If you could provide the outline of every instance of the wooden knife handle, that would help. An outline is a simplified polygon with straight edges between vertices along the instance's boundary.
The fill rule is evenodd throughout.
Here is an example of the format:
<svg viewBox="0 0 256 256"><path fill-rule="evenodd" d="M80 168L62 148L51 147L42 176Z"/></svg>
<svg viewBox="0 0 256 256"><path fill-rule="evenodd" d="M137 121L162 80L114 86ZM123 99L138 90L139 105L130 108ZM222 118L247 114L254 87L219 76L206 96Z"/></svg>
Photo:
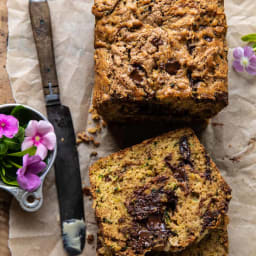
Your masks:
<svg viewBox="0 0 256 256"><path fill-rule="evenodd" d="M51 24L50 12L47 0L30 0L29 5L29 9L33 33L37 51L38 55L44 93L46 97L50 95L59 95L59 91L57 74L56 69L54 52L53 45L52 33Z"/></svg>

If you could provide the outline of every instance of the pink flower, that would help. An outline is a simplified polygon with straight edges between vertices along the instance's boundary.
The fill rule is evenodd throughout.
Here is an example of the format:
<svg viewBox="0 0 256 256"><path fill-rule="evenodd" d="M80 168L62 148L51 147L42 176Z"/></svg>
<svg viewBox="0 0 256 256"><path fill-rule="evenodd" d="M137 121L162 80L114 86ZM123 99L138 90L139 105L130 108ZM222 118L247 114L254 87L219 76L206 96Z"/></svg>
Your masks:
<svg viewBox="0 0 256 256"><path fill-rule="evenodd" d="M241 47L239 47L235 48L233 54L234 58L233 67L237 72L243 72L245 69L249 74L253 75L256 75L256 57L254 53L253 48L247 46L243 48Z"/></svg>
<svg viewBox="0 0 256 256"><path fill-rule="evenodd" d="M17 133L19 129L19 124L18 120L14 117L9 115L1 114L0 115L0 138L4 137L3 136L3 135L9 138L13 138Z"/></svg>
<svg viewBox="0 0 256 256"><path fill-rule="evenodd" d="M52 150L55 148L56 142L56 136L54 132L54 129L50 122L43 120L37 121L34 120L30 121L25 131L25 136L26 136L22 144L22 151L27 149L33 146L37 147L36 155L40 156L43 161L46 158L48 150Z"/></svg>
<svg viewBox="0 0 256 256"><path fill-rule="evenodd" d="M17 181L21 188L30 192L34 191L35 190L40 186L41 182L41 181L38 175L41 172L46 168L46 163L42 161L40 157L38 156L29 156L29 154L26 154L23 158L23 167L19 169L18 170L16 174L17 174Z"/></svg>

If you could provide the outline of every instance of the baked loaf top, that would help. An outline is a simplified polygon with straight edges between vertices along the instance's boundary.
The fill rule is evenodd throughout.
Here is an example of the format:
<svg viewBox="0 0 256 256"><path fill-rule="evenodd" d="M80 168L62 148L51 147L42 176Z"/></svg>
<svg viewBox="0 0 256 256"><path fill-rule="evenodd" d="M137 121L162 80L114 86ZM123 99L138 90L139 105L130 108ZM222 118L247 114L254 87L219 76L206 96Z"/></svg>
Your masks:
<svg viewBox="0 0 256 256"><path fill-rule="evenodd" d="M229 217L225 216L221 224L217 228L213 230L202 239L199 243L195 244L184 250L180 252L173 253L153 252L148 253L148 256L227 256L229 251L228 244L228 231L227 233L228 218ZM97 256L111 256L113 255L109 249L105 245L102 236L99 234L97 238Z"/></svg>
<svg viewBox="0 0 256 256"><path fill-rule="evenodd" d="M176 109L183 108L183 112L190 109L189 106L203 105L201 109L193 114L197 116L199 112L208 111L213 113L205 113L207 118L217 112L228 103L227 84L227 68L226 21L222 0L157 0L153 1L147 0L96 0L92 11L96 17L95 38L95 70L96 74L95 81L94 105L103 117L110 115L109 111L104 112L102 105L115 102L122 103L127 102L176 103ZM206 106L206 102L215 102L215 108ZM121 118L116 115L113 119Z"/></svg>
<svg viewBox="0 0 256 256"><path fill-rule="evenodd" d="M190 245L199 241L211 230L219 226L223 215L227 212L229 202L231 198L231 190L222 177L218 169L209 157L192 130L188 129L180 129L146 141L99 160L90 167L90 179L96 215L105 244L115 255L144 255L147 251L156 250L172 251L173 252L183 250Z"/></svg>

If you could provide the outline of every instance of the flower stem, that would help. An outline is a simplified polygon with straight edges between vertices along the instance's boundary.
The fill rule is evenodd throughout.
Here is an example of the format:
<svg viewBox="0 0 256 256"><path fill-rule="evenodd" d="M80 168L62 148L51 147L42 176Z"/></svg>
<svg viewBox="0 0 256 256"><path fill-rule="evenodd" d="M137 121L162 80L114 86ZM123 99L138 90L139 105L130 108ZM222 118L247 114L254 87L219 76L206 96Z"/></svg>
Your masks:
<svg viewBox="0 0 256 256"><path fill-rule="evenodd" d="M19 165L11 160L8 159L7 161L15 167L19 169L22 168L22 167L23 166Z"/></svg>

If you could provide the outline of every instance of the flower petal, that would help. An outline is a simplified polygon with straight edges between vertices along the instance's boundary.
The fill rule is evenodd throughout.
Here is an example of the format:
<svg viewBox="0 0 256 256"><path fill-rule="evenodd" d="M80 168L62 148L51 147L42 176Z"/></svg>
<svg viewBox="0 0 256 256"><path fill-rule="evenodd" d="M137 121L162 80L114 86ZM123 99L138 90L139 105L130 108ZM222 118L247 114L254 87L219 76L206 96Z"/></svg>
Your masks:
<svg viewBox="0 0 256 256"><path fill-rule="evenodd" d="M38 124L38 132L40 135L44 135L50 132L53 132L54 130L53 126L52 125L49 121L44 120L40 120Z"/></svg>
<svg viewBox="0 0 256 256"><path fill-rule="evenodd" d="M37 175L30 173L29 173L25 175L19 175L17 172L17 181L21 188L30 192L35 191L41 185L41 181L39 177Z"/></svg>
<svg viewBox="0 0 256 256"><path fill-rule="evenodd" d="M43 144L39 144L37 148L36 155L39 156L40 156L41 160L44 160L46 158L48 150L47 149Z"/></svg>
<svg viewBox="0 0 256 256"><path fill-rule="evenodd" d="M244 55L244 49L242 47L238 47L234 49L233 54L233 55L235 59L239 59L243 57Z"/></svg>
<svg viewBox="0 0 256 256"><path fill-rule="evenodd" d="M27 168L27 167L29 163L29 154L27 154L23 156L23 167Z"/></svg>
<svg viewBox="0 0 256 256"><path fill-rule="evenodd" d="M243 72L244 70L244 68L241 64L239 60L235 60L233 63L233 65L232 65L234 69L238 72Z"/></svg>
<svg viewBox="0 0 256 256"><path fill-rule="evenodd" d="M27 169L27 173L39 174L41 172L46 168L47 164L43 161L42 162L40 158L40 162L35 163L30 165Z"/></svg>
<svg viewBox="0 0 256 256"><path fill-rule="evenodd" d="M251 75L256 75L256 67L249 65L250 66L246 67L246 71Z"/></svg>
<svg viewBox="0 0 256 256"><path fill-rule="evenodd" d="M3 133L6 137L11 138L13 138L17 133L19 129L19 124L18 120L14 117L9 115L7 115L6 114L5 119L2 119L3 121L6 125L7 126L3 127Z"/></svg>
<svg viewBox="0 0 256 256"><path fill-rule="evenodd" d="M34 145L33 139L30 137L26 137L23 142L21 147L23 152L25 150L27 149L30 148Z"/></svg>
<svg viewBox="0 0 256 256"><path fill-rule="evenodd" d="M44 146L46 146L48 150L53 150L55 148L56 142L56 136L54 132L51 132L47 134L42 138L42 144L43 142Z"/></svg>
<svg viewBox="0 0 256 256"><path fill-rule="evenodd" d="M38 121L32 120L28 123L28 125L25 131L25 136L28 137L32 137L36 135L38 128Z"/></svg>
<svg viewBox="0 0 256 256"><path fill-rule="evenodd" d="M250 65L256 67L256 57L254 54L250 59Z"/></svg>
<svg viewBox="0 0 256 256"><path fill-rule="evenodd" d="M248 46L244 47L244 56L249 58L253 56L254 54L253 48Z"/></svg>
<svg viewBox="0 0 256 256"><path fill-rule="evenodd" d="M32 156L31 155L28 159L27 165L37 164L42 161L41 160L40 156L36 155Z"/></svg>

